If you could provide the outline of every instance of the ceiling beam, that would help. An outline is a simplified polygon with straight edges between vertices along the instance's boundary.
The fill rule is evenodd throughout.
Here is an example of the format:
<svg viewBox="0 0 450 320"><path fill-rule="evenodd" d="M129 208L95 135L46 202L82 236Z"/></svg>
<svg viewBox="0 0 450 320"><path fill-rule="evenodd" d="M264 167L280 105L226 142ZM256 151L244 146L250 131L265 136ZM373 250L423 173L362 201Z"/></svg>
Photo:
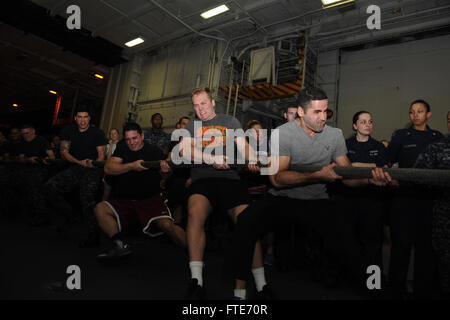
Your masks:
<svg viewBox="0 0 450 320"><path fill-rule="evenodd" d="M120 22L125 18L129 20L134 24L138 26L142 27L146 29L151 33L158 37L162 35L151 28L147 25L135 19L140 16L149 12L149 6L147 5L136 10L129 14L126 13L120 9L104 0L99 0L102 4L119 13L122 17L111 21L107 23L94 28L92 32L93 36L97 35L103 30L110 27L114 26Z"/></svg>

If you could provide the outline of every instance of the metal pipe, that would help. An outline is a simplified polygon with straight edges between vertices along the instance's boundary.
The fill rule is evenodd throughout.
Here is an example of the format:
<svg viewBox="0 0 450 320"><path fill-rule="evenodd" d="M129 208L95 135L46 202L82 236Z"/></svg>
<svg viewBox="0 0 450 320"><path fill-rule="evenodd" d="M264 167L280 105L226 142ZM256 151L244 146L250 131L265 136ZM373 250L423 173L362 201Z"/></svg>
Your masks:
<svg viewBox="0 0 450 320"><path fill-rule="evenodd" d="M114 95L110 110L110 115L107 127L108 129L111 128L112 124L112 120L116 107L117 102L117 98L119 94L119 87L122 74L122 68L123 64L120 64L119 67L118 74L115 80L116 80L116 84L114 92Z"/></svg>
<svg viewBox="0 0 450 320"><path fill-rule="evenodd" d="M245 62L247 61L243 60L242 64L241 79L241 86L243 85L243 81L245 68Z"/></svg>
<svg viewBox="0 0 450 320"><path fill-rule="evenodd" d="M234 107L233 117L235 117L236 113L237 104L238 98L239 89L243 84L243 78L245 66L245 61L244 59L242 66L241 76L241 80L240 85L238 83L236 90L236 95Z"/></svg>
<svg viewBox="0 0 450 320"><path fill-rule="evenodd" d="M183 94L167 97L161 98L148 100L135 103L139 106L141 105L145 105L153 103L165 101L175 99L187 98L191 96L190 92L185 94Z"/></svg>
<svg viewBox="0 0 450 320"><path fill-rule="evenodd" d="M432 22L428 22L420 24L416 24L412 29L410 26L399 27L395 29L387 30L381 30L376 33L377 34L367 33L357 35L349 36L345 39L340 38L337 36L332 36L327 38L334 38L338 40L332 41L327 40L327 43L321 46L321 50L330 50L336 48L341 48L345 46L349 46L367 42L368 38L370 38L373 40L387 39L404 34L410 34L414 31L423 31L427 28L436 28L443 25L450 23L450 19L448 18L437 20L433 20ZM317 39L317 41L326 41L323 39Z"/></svg>
<svg viewBox="0 0 450 320"><path fill-rule="evenodd" d="M229 111L230 101L231 103L232 87L232 79L234 67L234 63L232 61L231 66L230 76L229 87L229 91L227 105L226 111L226 115L228 115Z"/></svg>
<svg viewBox="0 0 450 320"><path fill-rule="evenodd" d="M384 24L387 22L394 21L394 23L403 19L406 18L426 13L445 9L450 8L450 5L445 5L447 6L443 6L435 8L419 11L407 14L400 17L396 17L387 19L383 19L382 22ZM335 34L344 32L349 31L363 27L366 28L366 24L362 24L354 26L353 26L337 30L335 30L328 32L317 33L315 36L317 37L324 36L333 35ZM400 22L404 22L406 21L402 21ZM321 39L319 40L323 40L325 39Z"/></svg>
<svg viewBox="0 0 450 320"><path fill-rule="evenodd" d="M115 74L114 68L110 68L110 70L108 78L108 82L104 100L102 108L102 112L101 116L100 127L104 132L109 132L109 129L109 128L105 128L106 113L107 107L112 95L111 90L112 85ZM107 129L108 129L108 130L104 130Z"/></svg>
<svg viewBox="0 0 450 320"><path fill-rule="evenodd" d="M236 91L234 105L233 117L235 117L236 113L237 103L238 99L239 85L238 83L236 87Z"/></svg>

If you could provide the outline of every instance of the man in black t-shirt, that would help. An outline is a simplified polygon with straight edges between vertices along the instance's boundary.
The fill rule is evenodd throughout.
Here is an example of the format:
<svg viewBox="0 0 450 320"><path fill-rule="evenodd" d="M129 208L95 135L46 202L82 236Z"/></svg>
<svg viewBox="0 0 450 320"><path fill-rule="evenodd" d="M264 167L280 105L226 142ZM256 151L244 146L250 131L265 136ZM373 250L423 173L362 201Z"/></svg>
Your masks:
<svg viewBox="0 0 450 320"><path fill-rule="evenodd" d="M20 133L20 131L18 127L12 127L10 130L8 142L4 145L5 150L4 157L5 161L9 162L18 160L17 159L19 154L20 143L21 145L22 139Z"/></svg>
<svg viewBox="0 0 450 320"><path fill-rule="evenodd" d="M94 211L101 228L112 241L113 247L111 251L99 255L98 258L102 261L121 258L131 254L131 250L122 238L122 232L133 228L140 227L144 233L154 237L164 233L168 234L174 242L184 247L186 246L186 239L184 230L173 223L173 219L164 198L161 194L160 182L161 176L168 174L171 170L161 149L156 146L144 143L144 135L140 126L135 123L129 123L124 128L124 141L119 142L114 153L107 161L104 168L105 173L114 177L112 188L112 200L103 201L96 206ZM160 161L160 172L154 169L149 169L142 166L142 161Z"/></svg>
<svg viewBox="0 0 450 320"><path fill-rule="evenodd" d="M103 132L98 128L90 125L90 112L88 107L84 106L79 106L75 113L75 125L64 128L61 134L61 146L60 144L61 157L69 163L70 167L54 176L45 184L44 188L48 199L54 209L61 213L66 214L73 211L72 207L64 199L63 194L70 192L77 188L79 189L81 209L83 214L83 218L87 233L87 238L78 245L81 247L91 247L99 244L99 232L96 220L93 212L98 196L98 191L103 173L102 169L93 166L93 161L104 161L107 141Z"/></svg>
<svg viewBox="0 0 450 320"><path fill-rule="evenodd" d="M49 143L44 137L36 135L35 128L31 125L22 125L20 130L23 140L19 148L19 162L25 163L38 164L38 159L42 159L46 158L55 159L54 153L52 151Z"/></svg>
<svg viewBox="0 0 450 320"><path fill-rule="evenodd" d="M26 209L25 212L29 213L31 218L29 222L32 225L40 225L45 223L49 220L45 212L39 212L38 209L43 207L45 199L41 189L43 185L48 178L49 172L45 165L39 163L39 159L56 159L48 141L44 137L36 135L35 128L31 125L21 125L20 132L23 138L18 150L20 163L24 164L21 169L16 180L19 184L19 188L24 192L25 200L23 204Z"/></svg>

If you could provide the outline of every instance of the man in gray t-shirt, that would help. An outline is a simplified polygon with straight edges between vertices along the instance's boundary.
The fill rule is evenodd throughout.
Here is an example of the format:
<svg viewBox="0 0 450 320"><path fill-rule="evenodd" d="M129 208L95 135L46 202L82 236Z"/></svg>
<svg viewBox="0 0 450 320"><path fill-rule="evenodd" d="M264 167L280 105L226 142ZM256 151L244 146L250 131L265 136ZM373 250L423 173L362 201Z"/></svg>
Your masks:
<svg viewBox="0 0 450 320"><path fill-rule="evenodd" d="M323 239L324 245L324 254L335 264L340 248L336 245L337 241L336 226L334 219L334 208L326 192L326 184L343 178L332 169L336 166L352 166L346 155L347 151L344 139L341 130L326 126L328 102L325 92L317 88L300 91L297 98L298 118L279 127L279 154L274 156L274 151L272 147L272 163L278 162L278 171L269 177L273 186L268 197L253 204L238 217L232 249L233 270L237 279L235 290L244 290L252 261L254 245L260 235L277 228L286 231L286 226L294 223L308 226L318 233ZM372 171L373 179L362 179L344 180L343 183L350 186L361 186L370 183L377 185L385 185L392 180L388 174L377 168ZM315 165L323 166L320 171L306 173L289 170L290 164ZM268 287L261 297L272 298L273 294ZM289 234L281 231L280 235ZM278 233L276 239L280 241Z"/></svg>
<svg viewBox="0 0 450 320"><path fill-rule="evenodd" d="M288 157L290 161L290 165L319 165L324 167L329 165L335 159L345 161L347 151L344 137L341 130L325 125L323 130L312 136L305 131L297 121L291 121L279 127L279 157ZM277 196L285 196L290 198L307 200L328 199L325 182L319 182L310 184L296 185L289 188L279 189L270 189L270 193Z"/></svg>

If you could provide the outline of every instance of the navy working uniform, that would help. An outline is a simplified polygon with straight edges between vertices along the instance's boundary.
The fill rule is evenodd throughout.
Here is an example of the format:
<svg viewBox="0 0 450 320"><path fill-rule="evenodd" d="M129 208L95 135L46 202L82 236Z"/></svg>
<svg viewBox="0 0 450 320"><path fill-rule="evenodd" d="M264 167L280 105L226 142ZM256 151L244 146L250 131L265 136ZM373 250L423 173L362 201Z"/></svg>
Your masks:
<svg viewBox="0 0 450 320"><path fill-rule="evenodd" d="M375 163L377 167L381 167L385 165L387 161L386 154L386 149L382 143L376 140L369 136L369 140L366 142L361 142L357 141L356 136L354 136L346 140L346 144L348 151L347 156L351 162L371 163Z"/></svg>
<svg viewBox="0 0 450 320"><path fill-rule="evenodd" d="M435 251L438 265L439 276L442 293L448 298L450 297L450 188L438 188L432 191L437 194L437 199L433 207L432 232L432 244ZM444 139L436 142L428 146L422 154L420 154L416 162L415 167L421 168L438 169L450 169L450 135Z"/></svg>
<svg viewBox="0 0 450 320"><path fill-rule="evenodd" d="M43 164L24 164L16 178L21 187L25 193L25 197L24 206L29 214L31 219L30 224L38 224L48 218L45 216L40 216L43 212L38 212L38 208L42 208L44 201L44 196L41 191L41 187L49 177L49 171L47 166ZM25 158L38 157L43 159L48 157L47 151L52 150L49 143L43 136L37 136L31 141L22 141L19 150L19 154L24 155Z"/></svg>
<svg viewBox="0 0 450 320"><path fill-rule="evenodd" d="M44 187L49 202L58 213L66 215L73 211L70 205L64 199L63 194L79 189L79 199L81 206L85 226L87 227L88 237L86 244L80 243L81 246L89 246L93 243L98 243L99 236L99 232L93 209L98 201L98 192L103 173L103 168L90 168L71 163L69 168L59 173L48 180ZM79 160L87 159L96 160L98 156L97 147L102 146L106 146L107 142L103 131L98 128L91 125L87 131L80 132L77 126L73 125L63 129L61 136L61 141L71 141L69 153L74 157Z"/></svg>
<svg viewBox="0 0 450 320"><path fill-rule="evenodd" d="M406 292L407 275L412 247L414 247L414 282L413 287L414 295L418 298L429 297L432 292L435 266L431 240L431 230L433 195L429 190L411 184L401 183L401 188L396 190L391 210L391 254L389 270L389 280L393 295L400 297ZM424 151L427 146L444 137L441 133L428 127L423 131L417 130L410 128L398 130L394 135L388 147L388 162L392 164L398 162L400 168L412 168L420 153Z"/></svg>
<svg viewBox="0 0 450 320"><path fill-rule="evenodd" d="M342 231L346 236L346 248L351 262L347 266L350 270L351 274L361 285L365 286L367 276L366 271L368 266L373 265L382 266L382 238L383 216L383 204L382 200L383 192L380 187L369 185L358 188L353 188L347 187L338 181L339 186L336 198L340 214L337 216L341 219ZM346 140L346 144L348 152L347 156L351 162L369 163L373 163L378 167L383 167L387 162L385 145L369 136L368 142L359 142L354 136Z"/></svg>
<svg viewBox="0 0 450 320"><path fill-rule="evenodd" d="M17 163L20 151L22 139L21 138L14 140L11 139L2 146L3 150L3 157L7 162L0 168L0 190L3 190L0 193L0 214L3 214L11 216L21 209L20 206L20 188L17 177L20 174L22 166Z"/></svg>

